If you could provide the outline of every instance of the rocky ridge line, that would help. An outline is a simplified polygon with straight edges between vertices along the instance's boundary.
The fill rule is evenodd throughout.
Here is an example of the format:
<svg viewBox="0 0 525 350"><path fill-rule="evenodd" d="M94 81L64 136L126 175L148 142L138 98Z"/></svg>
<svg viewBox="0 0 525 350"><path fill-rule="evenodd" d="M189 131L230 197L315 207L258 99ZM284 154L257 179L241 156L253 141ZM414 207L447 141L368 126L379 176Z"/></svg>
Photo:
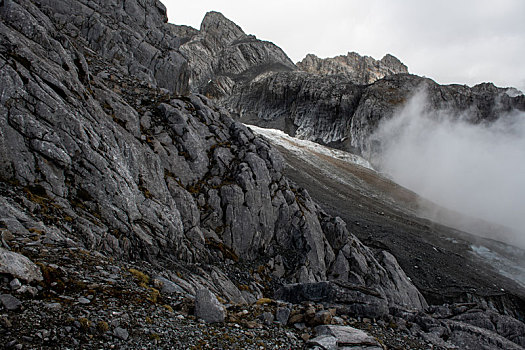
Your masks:
<svg viewBox="0 0 525 350"><path fill-rule="evenodd" d="M408 73L408 67L392 55L388 54L384 56L380 61L368 56L362 56L355 52L348 52L346 56L342 55L331 58L322 59L313 54L309 54L299 62L297 63L297 67L303 71L311 74L328 75L343 75L355 84L362 85L370 84L389 75Z"/></svg>

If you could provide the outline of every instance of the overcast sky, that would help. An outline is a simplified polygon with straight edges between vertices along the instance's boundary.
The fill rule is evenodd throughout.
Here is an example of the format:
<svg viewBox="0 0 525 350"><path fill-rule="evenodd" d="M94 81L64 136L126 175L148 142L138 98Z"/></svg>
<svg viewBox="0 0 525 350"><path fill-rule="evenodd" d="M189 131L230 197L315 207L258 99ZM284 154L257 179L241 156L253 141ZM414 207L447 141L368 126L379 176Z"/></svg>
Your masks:
<svg viewBox="0 0 525 350"><path fill-rule="evenodd" d="M298 0L232 1L193 0L161 0L168 8L169 22L177 24L184 24L198 28L205 13L212 10L220 12L240 26L246 33L255 35L260 39L271 41L282 48L295 63L300 60L309 52L321 57L331 57L353 51L379 59L387 53L391 53L407 65L411 73L429 77L443 84L456 83L472 85L489 80L502 87L513 86L525 92L525 0L448 0L432 1L410 0L338 0L312 1Z"/></svg>

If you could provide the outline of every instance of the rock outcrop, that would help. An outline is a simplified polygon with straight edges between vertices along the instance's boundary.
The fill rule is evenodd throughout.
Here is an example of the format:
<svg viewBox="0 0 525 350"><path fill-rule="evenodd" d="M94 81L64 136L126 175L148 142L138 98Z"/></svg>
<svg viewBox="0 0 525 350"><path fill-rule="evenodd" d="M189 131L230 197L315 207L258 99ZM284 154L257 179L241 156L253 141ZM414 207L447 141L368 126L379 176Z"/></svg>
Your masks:
<svg viewBox="0 0 525 350"><path fill-rule="evenodd" d="M408 73L408 68L397 58L389 54L385 55L380 61L368 56L362 56L355 52L348 52L346 56L341 55L331 58L322 59L313 54L309 54L301 61L296 64L298 68L308 73L323 75L343 75L355 84L364 85L373 83L378 80L390 75Z"/></svg>
<svg viewBox="0 0 525 350"><path fill-rule="evenodd" d="M161 329L188 324L164 315L174 308L158 301L171 301L185 319L199 290L222 298L232 308L254 304L264 326L271 326L274 314L260 306L275 302L264 298L280 287L301 290L316 286L329 286L321 301L338 305L334 312L307 307L311 324L338 322L335 311L357 317L372 315L388 319L393 314L422 315L428 304L389 252L368 248L349 232L344 222L327 214L311 199L307 191L295 185L283 175L284 159L270 144L233 118L250 116L280 122L323 142L342 142L350 136L354 143L354 112L342 126L337 124L340 114L328 117L330 109L358 111L365 95L374 96L374 86L416 77L383 79L368 87L354 84L337 75L317 86L325 78L300 72L277 46L244 34L241 29L218 13L208 13L199 30L166 23L166 8L157 0L34 0L0 0L0 226L3 246L28 256L43 274L30 279L2 267L0 285L3 306L9 314L0 318L1 333L9 335L8 347L34 343L42 346L64 339L79 347L78 338L94 347L93 334L121 345L138 338L146 348L158 344L157 333L143 334L141 323L156 322L146 313L154 309L155 319L164 318ZM51 325L58 310L65 309L77 318L63 329L42 330L33 339L25 314ZM374 105L362 111L357 120L374 122ZM104 320L106 300L116 319L110 324ZM519 323L496 321L512 327L512 334L522 329ZM479 94L493 96L492 86L479 87ZM463 332L477 326L456 319ZM148 266L153 272L153 281L136 265ZM497 342L523 341L511 335ZM314 105L320 122L313 122L314 113L307 111ZM270 108L262 109L268 96L273 98ZM298 109L292 114L289 108L294 102ZM18 318L14 311L29 311ZM279 321L294 319L280 314ZM507 106L517 102L508 96ZM96 326L86 316L96 317ZM259 92L260 105L253 101ZM220 98L222 105L208 97ZM240 317L230 310L229 317Z"/></svg>
<svg viewBox="0 0 525 350"><path fill-rule="evenodd" d="M316 337L307 343L307 349L328 349L333 350L349 348L354 348L370 350L378 350L382 349L381 344L375 339L361 330L346 326L329 326L324 325L315 327Z"/></svg>
<svg viewBox="0 0 525 350"><path fill-rule="evenodd" d="M217 12L209 12L203 19L199 33L191 38L179 48L188 61L190 72L190 85L194 91L199 91L210 97L223 97L230 94L234 87L253 80L268 71L289 71L297 69L293 63L280 48L269 42L258 40L252 35L245 34L240 27Z"/></svg>
<svg viewBox="0 0 525 350"><path fill-rule="evenodd" d="M343 75L315 75L302 72L290 72L286 73L276 73L255 81L231 94L223 103L234 114L238 114L241 121L260 126L280 129L293 136L370 156L373 151L372 141L369 137L375 130L382 119L391 117L412 95L421 90L425 90L429 103L428 108L453 110L458 115L467 111L471 122L493 121L503 112L509 112L515 109L525 111L525 96L521 95L512 97L507 94L505 89L496 87L489 83L477 85L471 88L463 85L439 85L430 79L408 74L397 74L383 78L370 85L357 85Z"/></svg>
<svg viewBox="0 0 525 350"><path fill-rule="evenodd" d="M294 187L282 174L283 160L271 146L202 95L176 95L181 86L169 85L179 76L163 75L159 69L167 62L173 65L171 73L184 70L187 62L140 57L140 44L129 38L138 36L153 47L146 52L161 52L166 44L146 39L156 31L165 31L165 12L158 2L101 2L96 6L91 2L75 1L55 2L6 1L1 8L1 99L0 178L25 196L31 207L7 208L5 217L27 217L17 225L26 231L40 219L46 222L44 230L56 232L56 237L77 242L120 259L142 259L157 263L172 260L187 264L233 262L268 265L259 272L259 277L275 273L277 280L300 283L325 281L334 278L364 287L381 287L381 294L391 306L423 309L424 303L414 286L402 276L393 276L391 271L401 271L394 259L377 258L346 230L344 223L329 217L311 200L305 190ZM182 46L200 45L209 40L223 51L227 45L242 53L248 48L274 50L273 44L259 42L244 35L238 27L216 12L205 17L200 33ZM227 299L242 302L260 297L265 288L248 277L251 292L238 290L241 280L232 280L220 269L212 268L208 275L213 282L210 288ZM219 59L211 67L225 73L245 69L241 62ZM80 15L73 21L66 21L66 14L75 8ZM149 70L131 68L146 62L152 63ZM109 22L124 29L107 33ZM407 290L418 297L411 301L404 296ZM173 44L168 51L178 57L177 45ZM191 289L197 290L202 284L193 281ZM179 46L180 51L187 55L189 51ZM115 56L119 51L123 56L119 61ZM154 28L147 32L142 27Z"/></svg>

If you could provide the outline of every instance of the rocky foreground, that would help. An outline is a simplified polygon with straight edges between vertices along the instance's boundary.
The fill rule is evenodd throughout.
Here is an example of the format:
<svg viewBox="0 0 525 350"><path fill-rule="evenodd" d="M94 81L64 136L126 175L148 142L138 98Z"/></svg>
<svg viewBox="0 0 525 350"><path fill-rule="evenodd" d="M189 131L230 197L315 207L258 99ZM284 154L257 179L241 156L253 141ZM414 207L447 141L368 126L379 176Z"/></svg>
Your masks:
<svg viewBox="0 0 525 350"><path fill-rule="evenodd" d="M6 348L302 348L333 349L359 345L363 348L474 348L519 349L525 346L524 325L519 319L522 310L510 311L488 302L430 306L388 250L367 247L348 230L344 220L328 215L307 193L284 176L285 160L271 144L235 120L240 117L226 98L262 74L276 73L279 80L298 69L277 46L244 34L240 28L217 13L208 13L200 30L168 24L164 7L159 1L45 0L1 0L0 7L0 230L2 237L0 255L0 333Z"/></svg>

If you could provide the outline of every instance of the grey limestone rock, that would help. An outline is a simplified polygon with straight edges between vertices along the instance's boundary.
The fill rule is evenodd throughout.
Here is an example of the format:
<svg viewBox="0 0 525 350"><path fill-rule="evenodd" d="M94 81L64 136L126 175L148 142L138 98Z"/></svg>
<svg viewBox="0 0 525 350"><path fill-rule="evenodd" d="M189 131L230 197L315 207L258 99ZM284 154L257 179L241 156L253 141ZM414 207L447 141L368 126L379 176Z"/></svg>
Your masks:
<svg viewBox="0 0 525 350"><path fill-rule="evenodd" d="M14 311L20 309L22 305L21 301L15 297L10 294L1 294L0 297L0 301L5 308L6 309L10 311Z"/></svg>
<svg viewBox="0 0 525 350"><path fill-rule="evenodd" d="M320 335L312 339L309 339L306 345L307 348L313 349L334 350L338 349L337 342L337 338L333 336L327 335Z"/></svg>
<svg viewBox="0 0 525 350"><path fill-rule="evenodd" d="M312 348L319 345L322 349L337 349L354 348L372 350L379 350L383 348L378 341L373 337L361 330L348 326L323 325L315 327L316 337L308 341L307 348Z"/></svg>
<svg viewBox="0 0 525 350"><path fill-rule="evenodd" d="M393 109L390 99L404 96L423 79L405 75L390 76L366 87L349 82L344 76L319 77L298 71L284 53L273 44L255 39L218 13L208 13L199 31L167 24L165 8L157 1L9 0L0 7L0 197L1 223L13 235L29 236L31 229L43 232L48 242L75 245L122 260L145 260L166 267L166 280L159 279L164 293L190 294L215 306L214 321L225 317L214 293L234 303L247 303L263 296L263 286L246 271L261 266L257 279L269 279L276 285L287 283L281 298L297 302L305 300L333 302L347 314L383 316L391 309L424 309L427 304L390 254L368 248L350 233L342 220L330 217L313 202L307 191L292 184L283 174L285 162L276 149L233 118L231 113L217 102L190 90L222 98L221 104L242 117L260 118L298 135L325 143L343 142L344 138L366 143L367 128ZM39 269L24 256L1 249L0 257L17 263L0 263L0 272L29 282L42 280ZM500 91L490 86L467 89L456 87L465 97L492 96ZM509 96L502 104L510 106L520 101ZM449 91L436 85L432 88L441 93ZM277 319L286 323L286 311ZM18 263L23 272L13 272ZM503 322L501 328L515 329Z"/></svg>
<svg viewBox="0 0 525 350"><path fill-rule="evenodd" d="M332 305L336 305L340 313L366 317L380 317L388 314L388 302L385 296L380 294L379 290L354 285L346 284L330 281L331 282L301 283L285 285L276 291L275 298L294 303L300 303L306 301L310 301L318 303L327 303Z"/></svg>
<svg viewBox="0 0 525 350"><path fill-rule="evenodd" d="M0 248L0 273L8 274L12 276L30 283L34 281L41 281L43 278L39 267L35 265L32 261L23 255Z"/></svg>
<svg viewBox="0 0 525 350"><path fill-rule="evenodd" d="M245 123L282 130L290 135L338 148L359 153L371 158L380 146L377 141L370 138L382 119L389 118L418 91L424 90L428 96L429 108L448 110L457 115L468 111L469 119L472 123L492 122L503 112L508 112L514 109L525 111L525 97L521 95L511 97L506 93L507 89L494 87L491 83L480 84L471 88L464 85L439 85L430 79L408 74L389 75L369 85L360 85L343 75L320 75L294 71L292 72L275 72L248 83L241 88L233 90L231 94L223 99L222 103Z"/></svg>
<svg viewBox="0 0 525 350"><path fill-rule="evenodd" d="M201 289L197 291L195 298L195 316L209 323L215 323L224 321L226 312L224 306L220 303L215 295L210 291L206 289Z"/></svg>
<svg viewBox="0 0 525 350"><path fill-rule="evenodd" d="M125 341L129 338L129 332L124 328L120 327L116 327L113 332L114 336Z"/></svg>
<svg viewBox="0 0 525 350"><path fill-rule="evenodd" d="M444 321L450 331L448 338L449 342L461 348L492 349L523 349L523 347L513 342L494 332L489 331L486 329L474 326L466 323L449 320Z"/></svg>
<svg viewBox="0 0 525 350"><path fill-rule="evenodd" d="M178 285L172 281L169 280L161 276L157 276L154 280L154 285L158 288L160 289L161 293L172 294L176 293L181 294L185 294L186 292Z"/></svg>
<svg viewBox="0 0 525 350"><path fill-rule="evenodd" d="M276 309L275 318L276 321L283 325L287 325L288 324L288 320L291 312L290 308L286 307L280 307Z"/></svg>
<svg viewBox="0 0 525 350"><path fill-rule="evenodd" d="M194 90L204 93L208 96L221 97L230 93L236 84L241 84L269 71L283 71L296 70L295 66L280 48L269 42L258 40L253 36L245 34L240 27L217 12L208 12L202 22L200 32L180 47L180 51L188 60L190 71L190 83Z"/></svg>
<svg viewBox="0 0 525 350"><path fill-rule="evenodd" d="M20 282L17 278L14 278L9 284L11 290L17 290L21 288L22 286Z"/></svg>
<svg viewBox="0 0 525 350"><path fill-rule="evenodd" d="M348 52L346 56L342 55L331 58L322 59L312 54L308 54L302 61L296 64L302 70L309 73L321 75L343 75L349 78L352 82L362 85L370 84L389 75L404 73L408 73L408 68L400 61L395 57L389 54L385 55L381 60L376 60L368 56L361 56L355 52Z"/></svg>

